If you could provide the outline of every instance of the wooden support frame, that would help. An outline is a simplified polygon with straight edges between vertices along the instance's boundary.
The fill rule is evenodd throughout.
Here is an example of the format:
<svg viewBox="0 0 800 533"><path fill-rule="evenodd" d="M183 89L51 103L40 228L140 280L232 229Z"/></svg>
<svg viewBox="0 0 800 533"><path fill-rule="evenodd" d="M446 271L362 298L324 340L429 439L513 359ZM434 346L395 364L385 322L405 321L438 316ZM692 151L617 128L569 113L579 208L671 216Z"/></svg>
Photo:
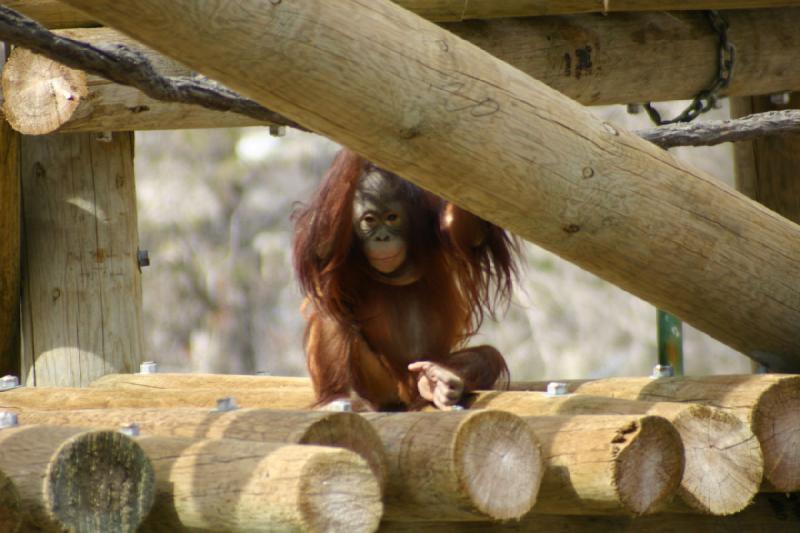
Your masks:
<svg viewBox="0 0 800 533"><path fill-rule="evenodd" d="M594 15L480 21L445 24L445 28L583 104L624 103L692 98L711 83L717 68L717 37L703 13L625 13L602 18ZM16 49L3 76L5 115L17 131L34 135L61 132L249 126L263 123L243 115L209 110L201 107L153 100L137 90L71 69L23 49ZM730 24L729 37L737 46L736 75L726 95L769 93L793 88L800 91L800 66L790 51L800 47L800 9L783 9L754 12L736 11L725 13ZM92 44L124 44L141 50L162 75L187 76L191 70L110 28L63 29L59 34Z"/></svg>
<svg viewBox="0 0 800 533"><path fill-rule="evenodd" d="M563 257L669 312L775 370L800 369L800 346L796 334L800 321L800 293L794 281L800 276L800 228L662 150L597 118L577 103L431 23L385 0L374 1L366 11L360 2L319 3L306 0L271 5L245 0L219 11L217 2L154 2L68 0L70 5L82 8L120 30L281 113L356 150L373 161Z"/></svg>
<svg viewBox="0 0 800 533"><path fill-rule="evenodd" d="M551 1L529 0L394 0L395 3L427 19L438 22L448 22L475 19L487 19L513 17L526 17L583 13L603 13L641 11L673 11L718 9L723 10L798 6L798 1L788 0L615 0L609 2L598 0L559 0ZM48 27L55 28L86 27L99 25L95 19L57 0L8 0L4 4L33 18Z"/></svg>

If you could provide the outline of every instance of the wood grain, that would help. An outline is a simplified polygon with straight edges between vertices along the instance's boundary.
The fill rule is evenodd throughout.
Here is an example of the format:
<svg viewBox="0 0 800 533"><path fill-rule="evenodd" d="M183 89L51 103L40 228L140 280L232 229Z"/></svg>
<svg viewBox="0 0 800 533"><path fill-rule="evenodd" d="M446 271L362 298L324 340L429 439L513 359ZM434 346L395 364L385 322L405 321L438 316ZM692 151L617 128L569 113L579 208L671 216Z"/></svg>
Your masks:
<svg viewBox="0 0 800 533"><path fill-rule="evenodd" d="M24 207L26 279L23 300L23 381L29 385L82 386L109 372L131 372L142 361L143 339L141 316L141 274L137 265L138 236L133 168L133 133L116 133L108 143L91 134L72 134L22 138L22 190Z"/></svg>

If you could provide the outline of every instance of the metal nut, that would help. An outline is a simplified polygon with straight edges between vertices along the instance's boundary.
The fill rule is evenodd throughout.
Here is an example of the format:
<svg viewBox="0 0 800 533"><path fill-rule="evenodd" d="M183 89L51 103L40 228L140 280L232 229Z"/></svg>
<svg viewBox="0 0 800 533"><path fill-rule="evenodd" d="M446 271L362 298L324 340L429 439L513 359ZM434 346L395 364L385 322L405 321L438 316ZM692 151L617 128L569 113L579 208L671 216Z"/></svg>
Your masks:
<svg viewBox="0 0 800 533"><path fill-rule="evenodd" d="M562 396L567 394L567 384L564 382L550 382L547 386L547 396Z"/></svg>
<svg viewBox="0 0 800 533"><path fill-rule="evenodd" d="M153 374L158 372L158 366L156 362L152 361L146 361L141 363L139 373L142 374Z"/></svg>

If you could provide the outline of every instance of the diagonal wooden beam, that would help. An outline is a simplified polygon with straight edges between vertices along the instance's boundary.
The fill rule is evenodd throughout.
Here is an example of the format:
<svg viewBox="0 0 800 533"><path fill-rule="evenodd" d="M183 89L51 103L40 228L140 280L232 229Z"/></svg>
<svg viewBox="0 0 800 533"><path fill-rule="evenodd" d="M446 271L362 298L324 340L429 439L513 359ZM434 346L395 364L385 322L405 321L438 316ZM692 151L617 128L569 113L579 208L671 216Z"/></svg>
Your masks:
<svg viewBox="0 0 800 533"><path fill-rule="evenodd" d="M581 105L443 29L386 0L295 1L240 1L68 0L69 4L80 8L133 37L281 113L352 148L381 165L550 250L666 310L775 369L800 369L800 289L800 228L655 146L600 120Z"/></svg>

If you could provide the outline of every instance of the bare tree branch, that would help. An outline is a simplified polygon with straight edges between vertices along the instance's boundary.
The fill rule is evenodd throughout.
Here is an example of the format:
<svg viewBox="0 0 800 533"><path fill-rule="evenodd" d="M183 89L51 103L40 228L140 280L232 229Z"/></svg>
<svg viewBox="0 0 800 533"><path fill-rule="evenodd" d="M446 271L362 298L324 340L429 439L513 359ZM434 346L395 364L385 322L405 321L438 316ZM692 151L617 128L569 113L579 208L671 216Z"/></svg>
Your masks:
<svg viewBox="0 0 800 533"><path fill-rule="evenodd" d="M95 46L54 34L32 19L4 6L0 6L0 39L24 47L69 67L86 71L117 83L135 87L151 98L166 101L199 105L214 110L235 112L263 121L309 131L298 124L275 112L269 110L254 101L247 99L211 80L192 77L169 77L160 75L146 57L138 51L122 45Z"/></svg>
<svg viewBox="0 0 800 533"><path fill-rule="evenodd" d="M134 49L118 44L96 46L54 34L35 21L4 6L0 6L0 40L23 46L69 67L83 70L121 84L135 87L150 97L158 100L199 105L214 110L235 112L255 119L309 131L293 121L206 78L188 77L168 77L160 75L146 57ZM765 136L800 132L800 110L784 110L755 114L732 120L699 122L661 126L634 132L639 136L663 148L682 146L710 146L728 142L743 141Z"/></svg>
<svg viewBox="0 0 800 533"><path fill-rule="evenodd" d="M669 148L679 146L709 146L729 142L752 140L759 137L782 134L800 133L800 110L780 110L748 115L737 119L694 122L690 123L661 126L634 132L639 136L663 148Z"/></svg>

